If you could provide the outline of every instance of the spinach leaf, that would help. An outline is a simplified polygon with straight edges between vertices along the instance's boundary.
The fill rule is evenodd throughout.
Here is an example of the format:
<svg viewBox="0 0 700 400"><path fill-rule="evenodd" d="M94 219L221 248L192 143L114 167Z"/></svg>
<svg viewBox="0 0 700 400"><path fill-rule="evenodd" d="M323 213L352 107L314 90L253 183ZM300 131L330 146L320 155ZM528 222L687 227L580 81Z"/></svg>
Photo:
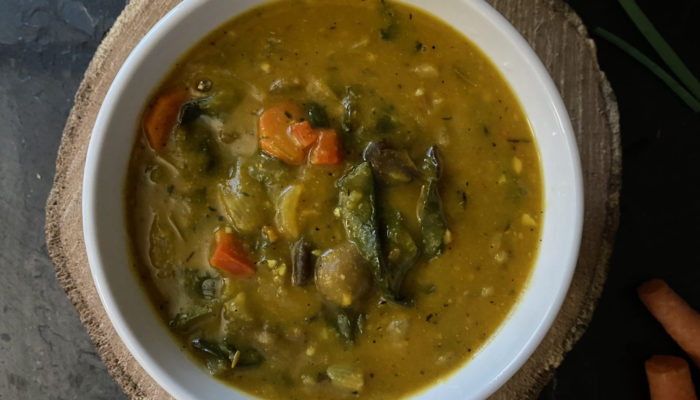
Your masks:
<svg viewBox="0 0 700 400"><path fill-rule="evenodd" d="M204 304L193 304L184 311L176 314L174 318L170 320L168 325L175 330L181 333L187 333L192 331L202 323L210 321L217 317L220 307L220 302L211 302Z"/></svg>
<svg viewBox="0 0 700 400"><path fill-rule="evenodd" d="M307 106L307 114L309 122L313 128L326 128L330 126L329 120L326 111L324 107L317 103L313 102Z"/></svg>
<svg viewBox="0 0 700 400"><path fill-rule="evenodd" d="M348 344L353 344L358 335L363 334L364 315L355 311L350 308L343 308L326 305L322 311L329 326L336 330L341 338Z"/></svg>
<svg viewBox="0 0 700 400"><path fill-rule="evenodd" d="M437 257L442 251L445 235L447 231L447 227L442 208L442 202L438 190L438 181L442 172L442 167L438 151L436 146L432 146L428 151L424 159L422 169L426 176L427 182L423 186L421 192L421 198L419 208L419 219L421 227L422 242L424 255L429 258Z"/></svg>
<svg viewBox="0 0 700 400"><path fill-rule="evenodd" d="M178 284L179 292L187 296L188 300L184 306L179 311L172 320L169 321L169 326L181 333L191 332L202 323L210 321L218 317L221 306L220 296L223 282L219 276L214 272L187 268L178 271L176 275Z"/></svg>
<svg viewBox="0 0 700 400"><path fill-rule="evenodd" d="M387 262L391 268L391 289L397 298L400 294L400 290L406 273L414 266L419 254L419 250L414 240L404 224L404 219L400 212L395 210L385 210L383 214L383 221L385 226L383 247L387 253Z"/></svg>
<svg viewBox="0 0 700 400"><path fill-rule="evenodd" d="M391 132L396 128L396 124L392 117L389 113L381 113L379 117L376 120L375 129L378 133L382 134L386 134Z"/></svg>
<svg viewBox="0 0 700 400"><path fill-rule="evenodd" d="M349 134L354 128L356 116L358 111L357 109L357 105L359 98L359 88L352 86L348 86L350 87L346 87L346 92L344 97L342 98L341 103L344 109L343 117L341 122L341 126L342 130L345 134Z"/></svg>
<svg viewBox="0 0 700 400"><path fill-rule="evenodd" d="M431 179L423 186L421 194L422 204L420 211L420 217L423 251L428 258L432 258L439 255L442 251L444 239L447 230L445 220L443 215L441 199L438 192L438 187L437 180Z"/></svg>
<svg viewBox="0 0 700 400"><path fill-rule="evenodd" d="M351 319L346 310L340 309L337 315L336 321L336 325L337 329L341 336L347 341L351 342L355 339L353 324Z"/></svg>
<svg viewBox="0 0 700 400"><path fill-rule="evenodd" d="M384 26L380 30L380 34L382 39L388 41L392 40L398 36L399 30L398 22L396 13L394 9L385 0L381 0L381 14Z"/></svg>
<svg viewBox="0 0 700 400"><path fill-rule="evenodd" d="M203 114L203 111L200 107L198 101L191 101L182 105L179 116L179 121L181 125L187 125L196 120L199 116Z"/></svg>
<svg viewBox="0 0 700 400"><path fill-rule="evenodd" d="M378 231L377 211L376 210L374 181L372 169L368 162L363 162L350 170L337 181L336 185L339 191L339 200L338 207L347 238L354 244L363 258L370 264L375 284L381 293L389 299L395 299L390 290L388 274L382 255Z"/></svg>
<svg viewBox="0 0 700 400"><path fill-rule="evenodd" d="M219 275L215 272L186 268L179 275L180 284L186 294L193 300L210 300L219 297L223 283Z"/></svg>
<svg viewBox="0 0 700 400"><path fill-rule="evenodd" d="M427 180L439 180L441 176L442 172L442 162L436 146L431 146L428 150L425 157L421 168L425 175Z"/></svg>
<svg viewBox="0 0 700 400"><path fill-rule="evenodd" d="M238 348L233 345L225 343L207 340L202 338L196 338L191 341L191 346L195 349L205 354L209 361L216 361L207 363L211 372L216 375L236 367L252 367L260 365L264 360L262 354L253 348Z"/></svg>

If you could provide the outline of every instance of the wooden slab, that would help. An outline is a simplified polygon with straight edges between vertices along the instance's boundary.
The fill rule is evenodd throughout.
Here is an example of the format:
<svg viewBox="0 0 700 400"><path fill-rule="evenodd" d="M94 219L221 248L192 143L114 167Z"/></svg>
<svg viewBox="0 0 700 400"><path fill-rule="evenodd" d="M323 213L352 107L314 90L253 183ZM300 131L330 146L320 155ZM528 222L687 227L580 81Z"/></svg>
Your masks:
<svg viewBox="0 0 700 400"><path fill-rule="evenodd" d="M595 47L578 16L560 0L489 0L518 29L533 47L551 74L566 104L576 134L583 167L585 190L585 221L580 257L568 296L553 326L540 346L520 371L494 395L494 399L535 398L587 327L603 286L619 216L618 202L621 179L621 155L617 106L609 84L597 64ZM169 395L145 373L117 336L100 302L90 274L82 235L81 202L82 176L90 134L101 103L116 73L132 49L158 19L177 4L178 0L131 0L98 49L86 72L64 130L57 161L54 185L47 203L46 232L49 252L54 262L58 279L77 310L101 357L114 379L132 399L168 399Z"/></svg>

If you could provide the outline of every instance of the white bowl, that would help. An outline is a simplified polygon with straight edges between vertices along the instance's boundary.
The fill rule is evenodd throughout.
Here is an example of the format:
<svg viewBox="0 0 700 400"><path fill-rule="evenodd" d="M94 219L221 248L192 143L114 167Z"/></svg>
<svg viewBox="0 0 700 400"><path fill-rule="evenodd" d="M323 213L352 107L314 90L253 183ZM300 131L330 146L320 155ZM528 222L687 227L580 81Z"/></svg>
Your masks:
<svg viewBox="0 0 700 400"><path fill-rule="evenodd" d="M92 275L103 305L120 338L145 370L176 399L241 399L249 397L215 380L186 357L171 338L130 269L123 213L123 185L140 112L147 98L178 58L208 32L263 0L184 0L151 29L126 60L106 95L93 129L86 160L82 197L84 237ZM550 327L566 295L577 259L583 216L583 189L577 146L567 113L555 86L541 62L518 32L497 12L482 0L456 0L450 1L404 0L439 17L459 30L485 52L507 80L521 103L534 131L541 155L545 189L545 214L539 255L527 287L508 317L491 338L462 368L426 391L416 394L417 398L428 400L484 398L493 393L517 371L534 351Z"/></svg>

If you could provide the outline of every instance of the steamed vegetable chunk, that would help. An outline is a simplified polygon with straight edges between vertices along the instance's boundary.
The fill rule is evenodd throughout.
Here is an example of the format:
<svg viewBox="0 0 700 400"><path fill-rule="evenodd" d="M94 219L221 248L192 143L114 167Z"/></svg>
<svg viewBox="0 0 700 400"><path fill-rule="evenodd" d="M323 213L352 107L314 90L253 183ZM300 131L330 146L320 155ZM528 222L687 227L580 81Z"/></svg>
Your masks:
<svg viewBox="0 0 700 400"><path fill-rule="evenodd" d="M162 320L188 355L216 378L264 399L392 399L404 397L443 378L467 361L498 327L517 300L535 260L542 221L542 183L537 148L519 104L496 69L468 40L427 14L389 1L323 0L304 2L281 0L250 11L212 32L179 61L145 106L126 181L126 219L135 269Z"/></svg>
<svg viewBox="0 0 700 400"><path fill-rule="evenodd" d="M367 292L371 284L370 275L366 262L352 245L344 244L327 251L319 257L316 269L315 281L318 292L327 300L343 307L348 307L359 302Z"/></svg>

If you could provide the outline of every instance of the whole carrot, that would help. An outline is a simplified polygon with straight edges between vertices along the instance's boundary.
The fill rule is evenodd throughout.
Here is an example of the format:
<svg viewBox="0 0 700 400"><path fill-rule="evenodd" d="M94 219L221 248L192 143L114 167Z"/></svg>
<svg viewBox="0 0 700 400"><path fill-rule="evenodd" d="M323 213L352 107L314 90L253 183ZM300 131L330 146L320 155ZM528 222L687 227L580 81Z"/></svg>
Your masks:
<svg viewBox="0 0 700 400"><path fill-rule="evenodd" d="M645 362L645 368L649 386L651 400L697 400L687 361L679 357L660 355L655 355Z"/></svg>
<svg viewBox="0 0 700 400"><path fill-rule="evenodd" d="M661 279L653 279L638 287L638 294L641 300L654 317L661 323L667 332L687 353L696 365L700 366L700 314L694 310L674 291Z"/></svg>

